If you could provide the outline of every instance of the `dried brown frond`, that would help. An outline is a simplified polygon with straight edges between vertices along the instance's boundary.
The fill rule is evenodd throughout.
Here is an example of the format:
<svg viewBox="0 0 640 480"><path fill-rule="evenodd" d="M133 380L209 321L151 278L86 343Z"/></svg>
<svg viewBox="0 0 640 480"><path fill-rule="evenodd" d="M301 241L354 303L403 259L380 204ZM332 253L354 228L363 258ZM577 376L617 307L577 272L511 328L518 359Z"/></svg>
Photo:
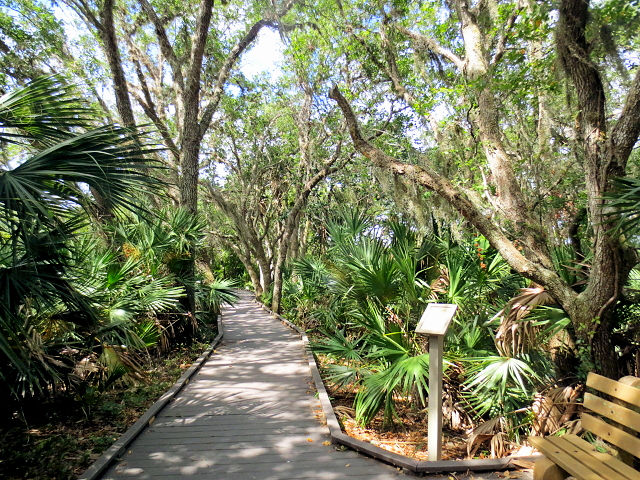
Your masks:
<svg viewBox="0 0 640 480"><path fill-rule="evenodd" d="M474 426L474 421L467 412L468 408L466 403L460 394L462 390L461 383L464 377L464 369L460 364L454 363L450 363L447 368L447 374L444 380L443 391L443 416L444 426L453 431L468 431Z"/></svg>
<svg viewBox="0 0 640 480"><path fill-rule="evenodd" d="M340 405L334 407L334 412L341 416L347 417L352 420L354 420L356 415L355 409L354 409L350 407Z"/></svg>
<svg viewBox="0 0 640 480"><path fill-rule="evenodd" d="M496 334L495 345L501 355L510 357L525 353L537 343L538 328L531 323L523 320L532 310L541 305L549 305L557 302L539 285L534 284L531 287L520 289L520 294L509 301L503 309L492 318L502 317L500 325Z"/></svg>
<svg viewBox="0 0 640 480"><path fill-rule="evenodd" d="M532 435L548 435L553 434L562 429L566 429L568 433L578 433L581 428L577 416L580 410L580 406L577 400L582 394L584 390L584 384L577 384L564 387L554 387L536 394L532 406L532 411L534 415L531 432Z"/></svg>
<svg viewBox="0 0 640 480"><path fill-rule="evenodd" d="M447 267L441 265L441 269L439 277L432 281L430 288L430 297L433 301L438 299L438 295L446 293L450 283L449 274Z"/></svg>
<svg viewBox="0 0 640 480"><path fill-rule="evenodd" d="M491 453L491 458L499 458L507 455L514 445L511 441L508 440L507 432L509 428L509 421L504 417L500 416L481 423L473 430L467 441L467 453L469 458L473 457L481 446L488 443Z"/></svg>

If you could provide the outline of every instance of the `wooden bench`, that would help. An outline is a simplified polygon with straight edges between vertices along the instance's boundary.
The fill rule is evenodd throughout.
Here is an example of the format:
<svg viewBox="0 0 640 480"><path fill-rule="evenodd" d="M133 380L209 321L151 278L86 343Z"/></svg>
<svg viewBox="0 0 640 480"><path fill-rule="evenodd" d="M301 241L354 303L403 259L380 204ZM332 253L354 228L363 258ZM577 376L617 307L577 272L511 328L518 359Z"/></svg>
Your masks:
<svg viewBox="0 0 640 480"><path fill-rule="evenodd" d="M593 445L575 435L540 437L529 437L530 443L543 453L544 457L535 462L534 480L560 480L570 476L583 480L640 480L640 473L631 466L633 458L627 454L640 458L640 414L637 410L640 406L640 379L633 377L624 377L619 382L590 372L587 379L587 387L601 394L600 396L585 392L584 403L585 411L581 418L583 428L621 450L620 458L599 451ZM622 462L626 455L628 463Z"/></svg>

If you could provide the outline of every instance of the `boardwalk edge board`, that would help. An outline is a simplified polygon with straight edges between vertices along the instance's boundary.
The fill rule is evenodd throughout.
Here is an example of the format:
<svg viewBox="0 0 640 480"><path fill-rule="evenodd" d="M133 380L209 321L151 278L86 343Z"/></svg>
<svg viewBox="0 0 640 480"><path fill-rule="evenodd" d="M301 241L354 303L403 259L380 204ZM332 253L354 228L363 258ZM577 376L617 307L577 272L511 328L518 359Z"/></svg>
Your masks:
<svg viewBox="0 0 640 480"><path fill-rule="evenodd" d="M142 432L145 428L149 426L154 422L157 415L182 389L198 371L204 363L210 356L223 338L222 313L217 316L217 323L218 333L210 345L200 356L182 375L169 390L164 393L130 428L123 433L117 441L113 444L77 479L79 480L97 480Z"/></svg>
<svg viewBox="0 0 640 480"><path fill-rule="evenodd" d="M475 459L428 461L418 461L405 456L391 452L361 440L351 437L343 432L334 411L316 363L315 357L310 347L308 338L304 331L294 324L280 315L274 312L256 299L256 303L264 310L300 335L308 358L308 362L331 437L334 443L346 446L356 451L397 467L416 473L487 471L503 470L516 467L512 462L519 460L531 461L539 458L541 455L525 456L513 456L496 459Z"/></svg>

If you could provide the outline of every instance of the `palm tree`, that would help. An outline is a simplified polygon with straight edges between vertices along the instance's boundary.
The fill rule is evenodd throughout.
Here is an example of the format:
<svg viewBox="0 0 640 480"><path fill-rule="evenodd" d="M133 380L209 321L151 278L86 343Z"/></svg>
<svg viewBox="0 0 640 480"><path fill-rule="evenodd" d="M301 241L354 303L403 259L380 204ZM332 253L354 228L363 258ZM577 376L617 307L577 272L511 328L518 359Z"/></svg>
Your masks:
<svg viewBox="0 0 640 480"><path fill-rule="evenodd" d="M88 221L87 211L95 207L97 195L112 209L135 209L141 194L162 183L148 173L158 166L149 162L147 155L155 150L144 143L146 133L111 125L90 129L96 115L60 77L52 76L39 79L0 98L0 144L6 157L9 152L13 153L0 173L0 388L21 396L49 392L71 367L58 354L62 347L42 337L34 324L37 310L63 304L67 311L65 319L86 330L96 323L97 315L88 299L69 280L67 273L74 254L69 241Z"/></svg>

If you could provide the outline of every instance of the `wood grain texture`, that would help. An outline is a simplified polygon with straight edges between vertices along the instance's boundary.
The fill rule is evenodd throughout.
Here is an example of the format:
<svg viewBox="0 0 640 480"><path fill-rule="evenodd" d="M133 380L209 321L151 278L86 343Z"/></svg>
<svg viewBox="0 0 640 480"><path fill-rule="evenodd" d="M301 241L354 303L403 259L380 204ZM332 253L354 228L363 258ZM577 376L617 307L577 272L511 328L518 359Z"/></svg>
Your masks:
<svg viewBox="0 0 640 480"><path fill-rule="evenodd" d="M226 308L224 314L224 341L188 385L158 414L156 419L126 451L119 462L112 466L103 478L111 479L276 480L299 479L332 480L347 479L386 480L400 478L415 478L411 474L355 452L330 443L331 437L315 387L305 342L277 319L261 309L247 292L240 292L241 298L234 308ZM487 480L504 478L504 473L477 473L456 475L459 480ZM531 480L531 473L514 473L510 478ZM381 450L380 459L398 455ZM365 443L348 436L344 443ZM462 462L464 469L478 467ZM428 478L447 480L447 475Z"/></svg>
<svg viewBox="0 0 640 480"><path fill-rule="evenodd" d="M220 479L341 479L361 478L384 480L407 476L396 469L351 451L341 451L331 444L324 444L330 439L315 390L302 342L286 327L256 306L244 291L235 308L227 308L223 317L225 336L222 344L187 386L158 415L154 423L141 434L103 478L110 479L134 478L139 479L185 478Z"/></svg>
<svg viewBox="0 0 640 480"><path fill-rule="evenodd" d="M591 372L587 376L587 387L588 387L611 396L617 399L628 403L636 407L640 407L640 388L628 385Z"/></svg>

